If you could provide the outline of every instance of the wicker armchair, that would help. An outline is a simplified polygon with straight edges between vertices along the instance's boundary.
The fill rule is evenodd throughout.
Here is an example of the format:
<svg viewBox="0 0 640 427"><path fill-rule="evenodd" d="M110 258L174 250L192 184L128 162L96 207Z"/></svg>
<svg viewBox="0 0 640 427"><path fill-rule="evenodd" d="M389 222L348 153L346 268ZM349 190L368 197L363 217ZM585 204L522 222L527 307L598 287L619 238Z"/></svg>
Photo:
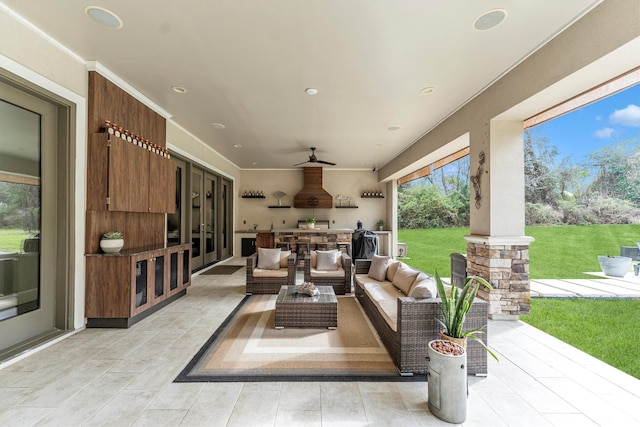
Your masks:
<svg viewBox="0 0 640 427"><path fill-rule="evenodd" d="M343 295L347 293L351 293L352 279L352 258L345 253L342 253L340 258L342 266L341 269L334 271L319 271L312 267L312 262L310 254L305 255L304 262L304 282L312 282L317 286L332 286L336 295Z"/></svg>
<svg viewBox="0 0 640 427"><path fill-rule="evenodd" d="M281 267L280 270L261 270L257 269L258 261L258 253L254 253L246 259L246 294L277 294L280 290L281 286L285 285L294 286L296 279L296 270L297 254L291 253L287 259L287 268Z"/></svg>

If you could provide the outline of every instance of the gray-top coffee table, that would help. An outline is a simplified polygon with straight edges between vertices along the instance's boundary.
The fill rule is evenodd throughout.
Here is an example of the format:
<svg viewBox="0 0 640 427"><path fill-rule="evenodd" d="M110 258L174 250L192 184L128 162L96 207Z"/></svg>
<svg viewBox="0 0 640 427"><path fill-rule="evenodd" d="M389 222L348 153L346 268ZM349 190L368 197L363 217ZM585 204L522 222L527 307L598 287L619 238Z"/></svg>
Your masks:
<svg viewBox="0 0 640 427"><path fill-rule="evenodd" d="M312 297L295 293L295 286L282 286L276 300L275 323L275 329L281 329L287 327L310 328L322 328L337 329L337 300L332 286L316 286L320 294Z"/></svg>

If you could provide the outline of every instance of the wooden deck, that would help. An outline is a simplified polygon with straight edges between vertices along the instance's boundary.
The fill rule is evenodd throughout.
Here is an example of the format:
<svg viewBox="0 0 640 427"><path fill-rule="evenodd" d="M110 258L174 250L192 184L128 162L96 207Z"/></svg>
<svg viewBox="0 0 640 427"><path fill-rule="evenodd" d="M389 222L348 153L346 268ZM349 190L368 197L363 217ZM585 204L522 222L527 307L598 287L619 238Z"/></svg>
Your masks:
<svg viewBox="0 0 640 427"><path fill-rule="evenodd" d="M588 272L587 274L597 277L593 279L531 279L530 284L531 297L536 298L601 298L640 299L640 276L635 276L633 272L627 273L624 278L619 278L604 276L603 272Z"/></svg>

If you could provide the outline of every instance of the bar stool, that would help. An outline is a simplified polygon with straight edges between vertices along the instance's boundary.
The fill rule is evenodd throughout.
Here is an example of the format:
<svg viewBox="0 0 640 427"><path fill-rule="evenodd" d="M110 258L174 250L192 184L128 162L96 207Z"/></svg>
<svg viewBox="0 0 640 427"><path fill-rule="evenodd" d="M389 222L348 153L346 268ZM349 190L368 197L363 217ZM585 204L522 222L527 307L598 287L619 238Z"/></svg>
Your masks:
<svg viewBox="0 0 640 427"><path fill-rule="evenodd" d="M275 246L275 248L281 248L283 250L290 250L290 243L276 243Z"/></svg>
<svg viewBox="0 0 640 427"><path fill-rule="evenodd" d="M316 243L315 245L315 249L318 250L326 251L331 250L331 244L329 243Z"/></svg>
<svg viewBox="0 0 640 427"><path fill-rule="evenodd" d="M340 251L342 251L343 248L345 253L346 252L347 255L351 256L351 243L345 242L336 242L336 248Z"/></svg>
<svg viewBox="0 0 640 427"><path fill-rule="evenodd" d="M305 255L310 253L310 242L302 242L298 241L296 244L296 250L298 261L298 268L304 268L304 259Z"/></svg>

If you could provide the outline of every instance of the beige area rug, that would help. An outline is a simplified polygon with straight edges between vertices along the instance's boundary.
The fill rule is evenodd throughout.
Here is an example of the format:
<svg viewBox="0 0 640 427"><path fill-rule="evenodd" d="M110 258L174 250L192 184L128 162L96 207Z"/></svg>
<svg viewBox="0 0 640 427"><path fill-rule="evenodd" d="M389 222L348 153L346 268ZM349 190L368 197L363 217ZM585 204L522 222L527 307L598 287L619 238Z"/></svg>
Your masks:
<svg viewBox="0 0 640 427"><path fill-rule="evenodd" d="M420 378L400 376L388 353L354 296L338 296L338 328L334 330L292 328L274 329L276 295L255 295L246 297L196 355L175 381L180 382L275 381L371 381L416 380Z"/></svg>

